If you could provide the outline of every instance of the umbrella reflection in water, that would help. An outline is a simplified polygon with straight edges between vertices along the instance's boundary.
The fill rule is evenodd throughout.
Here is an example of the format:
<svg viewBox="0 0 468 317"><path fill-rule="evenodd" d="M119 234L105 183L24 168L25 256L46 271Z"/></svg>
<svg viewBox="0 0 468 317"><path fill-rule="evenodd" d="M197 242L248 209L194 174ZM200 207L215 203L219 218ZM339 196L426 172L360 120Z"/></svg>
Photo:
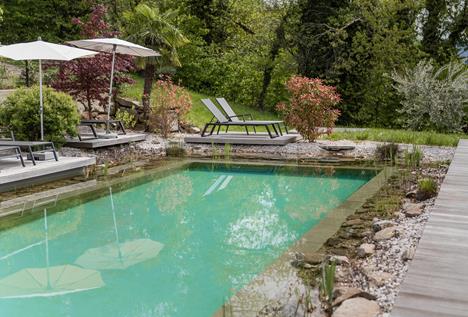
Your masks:
<svg viewBox="0 0 468 317"><path fill-rule="evenodd" d="M99 271L89 269L85 269L72 265L66 265L50 266L49 261L48 231L47 218L47 210L44 209L45 248L46 250L46 268L26 268L19 271L0 280L0 298L15 298L44 297L55 296L95 289L103 287L105 284L102 279Z"/></svg>
<svg viewBox="0 0 468 317"><path fill-rule="evenodd" d="M88 249L74 263L82 267L101 270L126 269L129 267L156 257L164 246L162 243L149 239L137 239L121 243L119 237L116 218L114 202L111 187L109 187L109 193L113 218L115 237L115 242L101 247Z"/></svg>

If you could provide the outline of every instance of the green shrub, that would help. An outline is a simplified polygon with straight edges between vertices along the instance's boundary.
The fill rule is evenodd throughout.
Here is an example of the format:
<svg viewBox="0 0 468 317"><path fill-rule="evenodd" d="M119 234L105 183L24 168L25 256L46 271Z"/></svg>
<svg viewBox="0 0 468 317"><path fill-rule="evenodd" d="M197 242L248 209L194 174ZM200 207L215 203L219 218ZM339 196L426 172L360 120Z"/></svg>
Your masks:
<svg viewBox="0 0 468 317"><path fill-rule="evenodd" d="M15 135L18 140L40 140L40 104L39 87L32 88L21 88L16 90L13 94L9 95L0 108L0 125L7 126L12 129ZM44 139L52 141L60 144L64 142L64 136L67 134L72 136L76 136L76 128L79 123L79 115L76 105L71 96L64 93L58 92L51 88L44 87L43 91L44 103Z"/></svg>
<svg viewBox="0 0 468 317"><path fill-rule="evenodd" d="M388 143L381 145L377 146L376 150L375 151L375 158L381 161L389 161L393 163L395 163L399 150L399 145L395 143Z"/></svg>
<svg viewBox="0 0 468 317"><path fill-rule="evenodd" d="M120 109L118 109L116 113L116 119L121 121L126 128L134 128L137 122L137 119L134 113L131 113L127 111ZM131 112L135 112L135 110L136 109L132 108Z"/></svg>
<svg viewBox="0 0 468 317"><path fill-rule="evenodd" d="M460 63L450 63L439 68L435 68L430 62L424 61L420 61L414 69L408 69L402 74L395 72L391 76L397 84L393 85L402 98L402 106L401 113L403 114L405 126L414 130L430 130L434 129L439 132L460 132L463 124L464 109L468 92L467 77L468 79L468 70L464 64Z"/></svg>
<svg viewBox="0 0 468 317"><path fill-rule="evenodd" d="M434 179L430 178L424 178L418 181L418 190L416 194L416 199L420 200L420 201L428 199L435 196L437 192L437 183Z"/></svg>

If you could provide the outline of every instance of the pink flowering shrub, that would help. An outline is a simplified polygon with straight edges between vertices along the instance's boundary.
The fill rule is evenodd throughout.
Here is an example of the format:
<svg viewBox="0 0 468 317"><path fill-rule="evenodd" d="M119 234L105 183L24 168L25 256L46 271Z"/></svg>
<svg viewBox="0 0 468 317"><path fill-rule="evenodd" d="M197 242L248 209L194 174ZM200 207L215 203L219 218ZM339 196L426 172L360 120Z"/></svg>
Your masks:
<svg viewBox="0 0 468 317"><path fill-rule="evenodd" d="M169 79L158 80L155 84L151 98L151 107L148 121L150 130L158 131L165 137L167 137L171 131L173 126L177 121L181 121L191 108L192 102L190 94L182 87L175 84Z"/></svg>
<svg viewBox="0 0 468 317"><path fill-rule="evenodd" d="M325 85L320 79L314 78L314 79L298 76L294 76L287 81L286 86L291 96L289 104L285 103L281 103L277 105L277 109L281 113L286 124L295 128L306 139L310 141L314 141L322 134L329 134L334 126L337 119L340 114L339 110L334 108L340 101L340 96L336 91L336 87Z"/></svg>

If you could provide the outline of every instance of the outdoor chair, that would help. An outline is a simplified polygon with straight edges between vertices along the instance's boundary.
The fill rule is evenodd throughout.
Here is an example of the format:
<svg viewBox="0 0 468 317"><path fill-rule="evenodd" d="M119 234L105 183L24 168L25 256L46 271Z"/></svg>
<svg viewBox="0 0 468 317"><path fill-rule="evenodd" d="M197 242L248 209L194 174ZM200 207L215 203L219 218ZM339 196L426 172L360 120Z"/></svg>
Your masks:
<svg viewBox="0 0 468 317"><path fill-rule="evenodd" d="M210 99L201 99L202 102L213 115L213 117L210 122L206 123L204 128L201 134L202 137L206 136L207 129L211 127L210 131L207 135L212 135L217 128L216 134L219 134L220 129L223 125L224 127L237 126L244 127L248 136L249 134L248 127L265 127L266 130L271 139L283 135L279 125L283 121L243 121L239 120L233 121L228 119L216 106ZM274 136L272 133L273 130Z"/></svg>
<svg viewBox="0 0 468 317"><path fill-rule="evenodd" d="M52 151L55 161L58 161L58 156L55 149L53 142L43 141L17 141L13 132L10 130L8 134L11 136L7 137L0 137L0 147L10 146L11 147L16 147L20 150L22 149L26 149L33 164L36 165L35 154L47 152ZM7 130L4 128L0 128L0 134L4 134ZM35 149L41 149L39 150L33 150Z"/></svg>

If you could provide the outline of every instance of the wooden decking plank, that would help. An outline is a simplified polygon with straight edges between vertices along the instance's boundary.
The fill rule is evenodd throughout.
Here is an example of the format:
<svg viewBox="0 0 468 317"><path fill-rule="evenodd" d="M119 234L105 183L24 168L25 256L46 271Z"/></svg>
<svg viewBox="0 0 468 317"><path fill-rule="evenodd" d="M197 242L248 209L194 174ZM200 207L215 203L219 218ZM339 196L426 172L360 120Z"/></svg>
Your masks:
<svg viewBox="0 0 468 317"><path fill-rule="evenodd" d="M411 263L392 312L392 317L430 317L434 316L455 317L468 316L468 162L468 140L461 140L457 149L439 193L412 263Z"/></svg>

